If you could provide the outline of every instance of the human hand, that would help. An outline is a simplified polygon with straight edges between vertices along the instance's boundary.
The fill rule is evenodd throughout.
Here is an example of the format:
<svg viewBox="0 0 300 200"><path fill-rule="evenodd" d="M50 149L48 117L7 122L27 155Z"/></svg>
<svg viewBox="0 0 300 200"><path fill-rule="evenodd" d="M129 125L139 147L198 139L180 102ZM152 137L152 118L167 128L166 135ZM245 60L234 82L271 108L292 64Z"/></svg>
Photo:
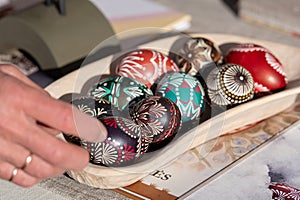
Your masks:
<svg viewBox="0 0 300 200"><path fill-rule="evenodd" d="M101 122L81 112L70 104L54 99L45 91L29 79L13 65L4 64L0 65L0 100L1 98L0 110L0 178L11 181L20 186L28 187L33 185L46 178L58 175L62 173L67 169L78 170L82 170L87 164L89 160L89 153L84 149L74 145L65 142L57 138L56 135L62 132L74 135L87 140L97 142L103 141L107 135L107 131Z"/></svg>

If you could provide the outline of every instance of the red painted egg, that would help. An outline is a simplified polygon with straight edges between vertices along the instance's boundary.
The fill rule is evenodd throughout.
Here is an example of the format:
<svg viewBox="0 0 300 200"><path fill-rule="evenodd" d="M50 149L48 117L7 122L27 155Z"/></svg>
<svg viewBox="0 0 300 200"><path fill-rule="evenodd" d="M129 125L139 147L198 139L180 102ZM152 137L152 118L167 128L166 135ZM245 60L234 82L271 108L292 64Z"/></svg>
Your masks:
<svg viewBox="0 0 300 200"><path fill-rule="evenodd" d="M175 103L168 99L164 97L156 96L151 96L144 99L137 103L133 107L130 111L130 113L132 120L146 129L146 135L151 141L149 148L151 150L155 150L164 146L172 140L177 133L181 126L181 114L179 109Z"/></svg>
<svg viewBox="0 0 300 200"><path fill-rule="evenodd" d="M157 51L148 49L139 49L132 51L125 54L116 69L116 73L121 76L128 77L138 80L146 85L150 88L155 81L164 73L169 72L179 71L178 66L167 56Z"/></svg>
<svg viewBox="0 0 300 200"><path fill-rule="evenodd" d="M287 84L287 78L282 65L278 59L266 48L256 44L247 43L245 44L240 44L235 46L229 50L226 59L226 63L233 63L238 64L246 68L252 75L255 82L255 92L257 93L264 92L277 91L285 88Z"/></svg>

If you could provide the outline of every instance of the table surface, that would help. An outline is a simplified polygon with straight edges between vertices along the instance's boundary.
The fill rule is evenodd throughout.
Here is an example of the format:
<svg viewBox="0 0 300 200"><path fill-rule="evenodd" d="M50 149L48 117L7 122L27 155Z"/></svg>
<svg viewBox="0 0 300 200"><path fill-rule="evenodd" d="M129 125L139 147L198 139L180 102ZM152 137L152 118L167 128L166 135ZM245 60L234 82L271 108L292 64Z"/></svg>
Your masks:
<svg viewBox="0 0 300 200"><path fill-rule="evenodd" d="M300 124L299 121L285 131L277 138L271 142L266 144L262 148L251 154L245 159L243 159L223 174L214 179L208 184L196 189L197 190L184 198L194 200L205 198L203 199L271 199L272 195L272 191L267 188L272 183L277 182L287 184L297 188L300 186L299 175L300 171L299 167L300 159L300 151L298 147L300 140L299 134L300 132Z"/></svg>
<svg viewBox="0 0 300 200"><path fill-rule="evenodd" d="M266 144L252 153L247 155L247 159L242 159L214 179L210 180L209 183L202 185L189 194L184 195L179 199L189 199L193 200L204 199L212 200L219 199L269 199L273 195L267 186L272 182L276 182L287 183L296 187L300 186L299 174L300 170L298 166L300 162L300 151L298 147L300 140L299 134L300 132L300 120L287 129L272 141ZM12 199L25 200L29 199L42 200L46 199L57 200L82 200L87 199L91 200L106 199L128 199L128 198L112 190L107 190L99 189L80 184L63 175L57 177L45 180L39 184L28 189L16 186L9 182L0 179L0 200ZM297 113L299 114L299 105Z"/></svg>

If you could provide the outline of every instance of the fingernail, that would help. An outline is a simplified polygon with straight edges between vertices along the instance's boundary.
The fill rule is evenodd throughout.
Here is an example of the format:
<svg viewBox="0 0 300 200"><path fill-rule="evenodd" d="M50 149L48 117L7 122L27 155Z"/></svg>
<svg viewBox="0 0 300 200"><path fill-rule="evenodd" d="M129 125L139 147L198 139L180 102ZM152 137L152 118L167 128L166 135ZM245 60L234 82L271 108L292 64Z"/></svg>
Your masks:
<svg viewBox="0 0 300 200"><path fill-rule="evenodd" d="M99 120L88 115L82 112L75 108L73 113L74 113L75 122L76 128L80 138L84 139L91 142L101 142L105 140L107 136L107 131L105 127Z"/></svg>

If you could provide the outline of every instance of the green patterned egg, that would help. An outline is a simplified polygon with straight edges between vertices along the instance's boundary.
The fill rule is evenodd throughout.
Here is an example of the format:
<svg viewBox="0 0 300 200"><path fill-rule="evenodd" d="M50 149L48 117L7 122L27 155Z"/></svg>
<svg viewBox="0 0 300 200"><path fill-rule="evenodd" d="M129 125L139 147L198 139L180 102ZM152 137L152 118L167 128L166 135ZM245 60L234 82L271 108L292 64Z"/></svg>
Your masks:
<svg viewBox="0 0 300 200"><path fill-rule="evenodd" d="M110 77L102 80L98 83L89 91L89 95L93 97L106 99L113 105L117 107L121 110L127 109L131 107L136 103L145 98L153 95L152 91L144 84L134 79L126 77L117 76L115 77Z"/></svg>
<svg viewBox="0 0 300 200"><path fill-rule="evenodd" d="M180 72L173 72L167 74L161 78L156 87L155 95L165 97L176 103L181 113L182 118L182 122L194 121L195 120L199 121L199 120L205 109L205 102L204 100L205 96L205 92L203 87L199 81L194 77L188 74Z"/></svg>

